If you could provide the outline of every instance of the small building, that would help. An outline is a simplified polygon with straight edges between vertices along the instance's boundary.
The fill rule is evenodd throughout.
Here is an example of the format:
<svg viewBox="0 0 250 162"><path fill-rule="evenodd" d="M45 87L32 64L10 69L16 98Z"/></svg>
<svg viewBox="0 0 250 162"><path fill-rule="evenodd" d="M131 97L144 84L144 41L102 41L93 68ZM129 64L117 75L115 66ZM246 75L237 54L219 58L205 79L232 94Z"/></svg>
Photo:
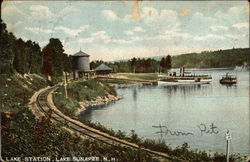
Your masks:
<svg viewBox="0 0 250 162"><path fill-rule="evenodd" d="M91 77L93 74L94 76L94 71L92 70L90 70L89 57L91 55L89 55L85 53L80 50L80 51L74 54L73 57L73 76L74 80L82 78L87 78L87 79Z"/></svg>
<svg viewBox="0 0 250 162"><path fill-rule="evenodd" d="M103 63L103 64L100 65L96 68L95 69L97 75L103 75L110 74L112 72L112 68L108 67L107 65Z"/></svg>

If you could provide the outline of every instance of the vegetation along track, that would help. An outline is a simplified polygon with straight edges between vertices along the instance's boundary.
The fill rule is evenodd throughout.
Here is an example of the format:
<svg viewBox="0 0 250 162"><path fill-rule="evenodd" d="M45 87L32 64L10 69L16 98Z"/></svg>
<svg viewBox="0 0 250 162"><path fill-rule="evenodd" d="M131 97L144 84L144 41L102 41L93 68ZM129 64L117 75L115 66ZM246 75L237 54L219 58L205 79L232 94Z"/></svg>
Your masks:
<svg viewBox="0 0 250 162"><path fill-rule="evenodd" d="M43 91L39 93L36 99L37 106L41 112L45 114L45 115L51 112L51 119L58 123L62 124L69 129L82 135L87 136L93 139L101 142L104 143L115 146L122 146L129 147L135 149L139 149L146 152L150 154L161 161L172 161L173 159L168 155L164 153L159 152L144 148L141 147L136 144L123 140L117 138L101 132L86 125L82 123L81 124L77 121L68 117L63 114L58 110L53 108L52 107L48 102L48 95L55 90L59 86L54 86L49 88L48 88Z"/></svg>

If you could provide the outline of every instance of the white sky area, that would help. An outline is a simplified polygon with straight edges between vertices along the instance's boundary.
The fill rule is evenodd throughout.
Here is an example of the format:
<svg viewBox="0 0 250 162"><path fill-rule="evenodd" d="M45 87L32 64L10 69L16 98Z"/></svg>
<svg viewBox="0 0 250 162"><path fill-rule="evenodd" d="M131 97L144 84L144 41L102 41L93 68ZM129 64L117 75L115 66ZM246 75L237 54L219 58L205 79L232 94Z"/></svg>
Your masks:
<svg viewBox="0 0 250 162"><path fill-rule="evenodd" d="M206 50L212 50L238 48L249 48L249 5L248 1L165 1L138 1L138 13L135 17L134 6L134 1L122 1L4 1L2 5L2 18L7 25L7 29L15 34L16 37L25 40L31 39L33 41L38 42L42 48L46 45L51 37L60 39L67 54L73 54L81 50L89 54L91 60L101 59L107 61L126 59L134 57L145 57L167 55L173 55L192 52L198 52Z"/></svg>

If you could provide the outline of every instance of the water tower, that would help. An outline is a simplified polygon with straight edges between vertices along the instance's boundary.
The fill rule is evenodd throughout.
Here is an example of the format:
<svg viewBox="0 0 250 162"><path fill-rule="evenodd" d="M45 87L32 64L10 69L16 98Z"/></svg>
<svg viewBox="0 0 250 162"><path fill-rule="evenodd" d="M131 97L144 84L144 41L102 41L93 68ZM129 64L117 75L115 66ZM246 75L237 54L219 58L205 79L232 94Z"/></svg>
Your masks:
<svg viewBox="0 0 250 162"><path fill-rule="evenodd" d="M74 80L77 79L82 78L86 78L84 77L89 78L90 76L92 71L90 70L89 57L91 55L89 55L85 53L80 50L80 51L74 54L73 57L73 67L74 71L73 74Z"/></svg>

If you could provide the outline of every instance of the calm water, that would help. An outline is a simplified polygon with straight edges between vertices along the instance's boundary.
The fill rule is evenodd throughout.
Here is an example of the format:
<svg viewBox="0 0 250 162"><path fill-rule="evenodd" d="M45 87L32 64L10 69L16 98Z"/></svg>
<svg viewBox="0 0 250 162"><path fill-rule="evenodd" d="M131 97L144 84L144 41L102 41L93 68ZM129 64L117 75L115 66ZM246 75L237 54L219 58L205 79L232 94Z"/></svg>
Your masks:
<svg viewBox="0 0 250 162"><path fill-rule="evenodd" d="M219 84L219 80L227 71L195 71L196 74L211 74L213 78L212 84L197 86L167 86L163 87L157 86L131 86L127 88L116 88L118 95L123 96L122 100L98 108L94 108L82 115L82 117L102 124L115 130L121 130L125 131L129 134L131 130L135 130L140 137L155 139L164 139L168 145L175 147L186 142L194 149L201 149L214 152L225 152L226 145L225 136L226 131L229 130L232 136L230 143L230 152L245 154L250 152L250 135L249 91L249 72L243 72L229 71L233 74L237 74L238 83L232 86L228 86ZM158 125L166 126L169 131L167 135L158 133L160 129L151 126L160 126ZM170 132L179 131L186 133L192 133L192 135L184 136L170 135ZM200 130L206 130L210 131L206 133ZM215 127L210 129L211 123ZM164 127L163 131L167 131Z"/></svg>

